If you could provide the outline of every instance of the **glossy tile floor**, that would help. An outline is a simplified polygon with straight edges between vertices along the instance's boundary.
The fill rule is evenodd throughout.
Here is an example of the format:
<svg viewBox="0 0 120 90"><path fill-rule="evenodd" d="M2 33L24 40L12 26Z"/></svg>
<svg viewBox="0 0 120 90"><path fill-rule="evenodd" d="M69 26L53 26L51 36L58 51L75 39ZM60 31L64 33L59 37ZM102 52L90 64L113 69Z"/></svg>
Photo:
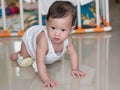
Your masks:
<svg viewBox="0 0 120 90"><path fill-rule="evenodd" d="M111 19L112 31L111 32L93 33L83 34L73 35L75 46L77 50L79 57L79 68L83 70L88 74L85 78L79 79L76 78L71 76L71 68L68 56L66 55L62 57L62 61L47 66L49 75L54 79L58 81L58 86L50 90L120 90L120 38L120 2L119 4L115 4L115 0L111 0L110 3L110 13ZM30 67L24 68L19 68L17 64L16 62L12 62L9 57L12 52L19 50L20 43L21 39L20 37L12 37L10 38L0 38L0 90L48 90L47 88L43 88L42 85L43 85L36 72L35 73L32 67ZM18 73L18 67L20 70Z"/></svg>

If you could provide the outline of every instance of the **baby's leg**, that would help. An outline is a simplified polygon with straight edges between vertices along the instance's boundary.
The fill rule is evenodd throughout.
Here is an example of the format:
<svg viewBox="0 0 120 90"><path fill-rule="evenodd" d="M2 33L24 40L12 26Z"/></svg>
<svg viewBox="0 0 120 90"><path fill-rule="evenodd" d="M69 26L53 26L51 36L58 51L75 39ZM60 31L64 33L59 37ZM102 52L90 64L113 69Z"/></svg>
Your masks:
<svg viewBox="0 0 120 90"><path fill-rule="evenodd" d="M15 61L18 61L16 62L20 65L18 66L25 67L32 65L34 61L30 56L27 51L26 48L25 44L24 43L23 41L21 45L21 50L18 52L11 55L11 59Z"/></svg>
<svg viewBox="0 0 120 90"><path fill-rule="evenodd" d="M16 61L18 58L18 54L22 56L24 58L30 57L26 49L26 47L23 41L21 45L21 50L15 53L11 54L11 60Z"/></svg>
<svg viewBox="0 0 120 90"><path fill-rule="evenodd" d="M31 57L30 56L28 53L25 45L24 42L22 42L21 47L21 49L19 53L22 57L23 55L23 58Z"/></svg>

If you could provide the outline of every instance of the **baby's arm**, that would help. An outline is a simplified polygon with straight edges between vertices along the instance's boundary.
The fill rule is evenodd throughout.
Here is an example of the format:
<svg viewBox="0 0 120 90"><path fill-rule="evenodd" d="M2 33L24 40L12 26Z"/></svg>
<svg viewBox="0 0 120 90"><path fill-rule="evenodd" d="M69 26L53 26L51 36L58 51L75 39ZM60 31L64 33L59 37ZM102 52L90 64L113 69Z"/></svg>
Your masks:
<svg viewBox="0 0 120 90"><path fill-rule="evenodd" d="M55 83L57 82L49 78L51 77L48 76L47 69L47 68L45 64L45 57L48 50L47 42L45 37L44 34L42 35L39 37L38 36L37 42L36 55L36 62L38 70L38 73L41 79L44 83L44 86L50 88L50 87L54 87L58 84Z"/></svg>
<svg viewBox="0 0 120 90"><path fill-rule="evenodd" d="M86 75L83 71L79 70L79 66L77 65L79 65L78 56L73 44L72 39L70 37L69 42L67 49L70 59L72 67L72 74L73 76L82 77Z"/></svg>

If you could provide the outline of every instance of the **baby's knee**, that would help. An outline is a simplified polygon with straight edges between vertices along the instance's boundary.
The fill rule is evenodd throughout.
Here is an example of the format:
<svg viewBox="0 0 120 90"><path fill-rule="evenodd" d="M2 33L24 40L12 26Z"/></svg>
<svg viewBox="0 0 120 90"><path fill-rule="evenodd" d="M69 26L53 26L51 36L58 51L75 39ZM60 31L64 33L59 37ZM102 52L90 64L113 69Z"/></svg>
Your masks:
<svg viewBox="0 0 120 90"><path fill-rule="evenodd" d="M10 59L14 61L17 61L18 57L17 53L14 53L10 55Z"/></svg>

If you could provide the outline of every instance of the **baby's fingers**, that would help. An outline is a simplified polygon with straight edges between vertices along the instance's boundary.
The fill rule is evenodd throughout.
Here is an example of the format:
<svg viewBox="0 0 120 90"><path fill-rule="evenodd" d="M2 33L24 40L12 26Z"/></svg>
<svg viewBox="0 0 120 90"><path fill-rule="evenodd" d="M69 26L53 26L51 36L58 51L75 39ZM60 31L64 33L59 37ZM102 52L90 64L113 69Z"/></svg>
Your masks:
<svg viewBox="0 0 120 90"><path fill-rule="evenodd" d="M81 71L77 70L72 72L72 76L76 76L80 78L81 77L85 77L86 75L87 74Z"/></svg>
<svg viewBox="0 0 120 90"><path fill-rule="evenodd" d="M57 86L57 82L52 80L45 82L44 87L51 88L56 87Z"/></svg>
<svg viewBox="0 0 120 90"><path fill-rule="evenodd" d="M82 75L78 72L72 72L72 76L76 76L80 78L81 76Z"/></svg>

